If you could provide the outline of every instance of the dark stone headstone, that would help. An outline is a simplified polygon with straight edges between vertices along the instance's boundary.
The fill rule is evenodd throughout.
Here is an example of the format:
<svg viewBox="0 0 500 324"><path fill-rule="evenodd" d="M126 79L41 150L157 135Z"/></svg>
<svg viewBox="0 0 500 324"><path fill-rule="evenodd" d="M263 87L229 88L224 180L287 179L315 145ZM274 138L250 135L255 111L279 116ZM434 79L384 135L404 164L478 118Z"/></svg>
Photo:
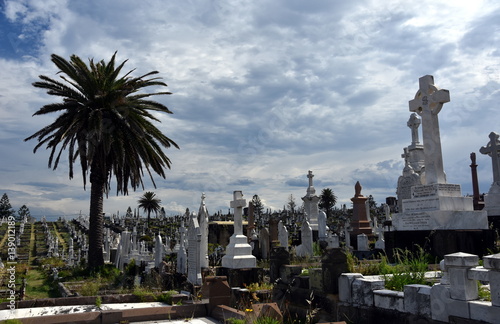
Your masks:
<svg viewBox="0 0 500 324"><path fill-rule="evenodd" d="M273 284L280 276L280 268L284 265L290 264L290 255L286 248L287 247L275 247L271 250L270 259L270 280Z"/></svg>
<svg viewBox="0 0 500 324"><path fill-rule="evenodd" d="M323 255L321 260L323 273L323 285L325 293L338 294L338 279L342 273L348 272L347 260L347 256L343 250L339 248L333 249L327 249Z"/></svg>

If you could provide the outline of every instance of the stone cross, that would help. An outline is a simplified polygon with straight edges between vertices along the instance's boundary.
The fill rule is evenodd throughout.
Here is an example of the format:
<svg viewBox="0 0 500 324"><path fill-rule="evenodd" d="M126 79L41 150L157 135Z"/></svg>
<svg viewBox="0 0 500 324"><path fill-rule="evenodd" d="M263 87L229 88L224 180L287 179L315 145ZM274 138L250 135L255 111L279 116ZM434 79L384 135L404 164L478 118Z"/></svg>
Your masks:
<svg viewBox="0 0 500 324"><path fill-rule="evenodd" d="M241 198L243 197L242 191L234 191L233 194L233 198L234 200L230 202L230 207L235 209L234 210L234 234L238 235L242 235L243 233L242 218L242 208L246 206L246 200Z"/></svg>
<svg viewBox="0 0 500 324"><path fill-rule="evenodd" d="M315 194L315 189L313 185L313 178L314 176L311 170L309 170L308 173L307 177L309 181L309 183L307 191L308 196L311 196Z"/></svg>
<svg viewBox="0 0 500 324"><path fill-rule="evenodd" d="M411 130L412 137L412 141L411 146L415 146L419 144L419 140L418 129L421 123L421 120L416 113L412 113L407 123L407 125Z"/></svg>
<svg viewBox="0 0 500 324"><path fill-rule="evenodd" d="M404 153L400 156L404 159L405 163L405 167L409 165L409 161L410 155L408 151L408 148L406 147L402 150L404 150Z"/></svg>
<svg viewBox="0 0 500 324"><path fill-rule="evenodd" d="M500 144L499 137L500 135L492 131L489 135L490 141L487 145L480 148L480 153L489 155L492 159L493 177L493 182L496 183L500 182L500 166L499 162Z"/></svg>
<svg viewBox="0 0 500 324"><path fill-rule="evenodd" d="M449 90L439 89L434 85L434 79L430 74L419 78L419 88L413 100L409 101L409 110L422 116L422 128L424 147L426 182L427 184L440 183L446 183L443 165L442 152L440 138L438 115L444 103L450 102Z"/></svg>

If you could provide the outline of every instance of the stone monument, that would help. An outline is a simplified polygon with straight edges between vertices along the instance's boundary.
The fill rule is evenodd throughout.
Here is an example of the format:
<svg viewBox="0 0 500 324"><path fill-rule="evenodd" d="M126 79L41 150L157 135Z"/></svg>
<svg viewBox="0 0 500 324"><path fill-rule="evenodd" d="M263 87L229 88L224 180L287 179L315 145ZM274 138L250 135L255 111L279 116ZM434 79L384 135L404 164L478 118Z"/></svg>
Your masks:
<svg viewBox="0 0 500 324"><path fill-rule="evenodd" d="M316 191L313 185L313 178L314 176L311 170L309 169L307 177L309 181L309 185L307 189L306 194L302 199L304 203L304 210L307 215L307 219L313 231L318 231L318 216L319 210L318 205L320 197L316 195Z"/></svg>
<svg viewBox="0 0 500 324"><path fill-rule="evenodd" d="M188 229L188 270L187 275L190 282L195 285L202 285L201 265L200 264L201 260L200 256L201 252L201 240L202 240L200 227L198 221L196 214L193 212L190 218Z"/></svg>
<svg viewBox="0 0 500 324"><path fill-rule="evenodd" d="M421 183L420 175L414 171L409 159L410 155L408 152L408 148L404 148L404 152L401 156L405 159L405 166L403 170L403 174L398 178L397 189L398 207L398 211L402 211L402 203L404 199L411 199L411 188L417 185L420 185ZM420 169L422 170L423 165Z"/></svg>
<svg viewBox="0 0 500 324"><path fill-rule="evenodd" d="M362 187L358 180L355 185L355 195L351 200L353 203L353 214L351 220L350 225L352 229L350 236L351 242L357 242L357 236L360 234L365 234L369 236L372 234L372 228L370 222L370 217L367 206L368 201L368 197L363 196L361 193Z"/></svg>
<svg viewBox="0 0 500 324"><path fill-rule="evenodd" d="M222 260L222 267L234 269L256 268L256 258L252 254L252 248L248 242L247 236L243 235L242 216L242 210L246 205L246 200L242 198L243 196L242 191L234 191L233 196L233 201L231 201L230 207L234 209L234 234L230 237L230 241L226 249L226 253Z"/></svg>
<svg viewBox="0 0 500 324"><path fill-rule="evenodd" d="M492 165L493 181L488 192L484 198L485 202L485 209L489 217L496 216L500 216L500 159L499 155L500 151L500 145L499 134L492 132L489 135L490 140L487 145L480 148L480 153L485 154L491 157Z"/></svg>
<svg viewBox="0 0 500 324"><path fill-rule="evenodd" d="M424 145L425 167L425 183L411 187L411 198L402 200L402 210L393 220L393 227L399 231L424 230L457 229L488 229L487 219L482 212L473 210L472 197L462 197L460 184L447 184L444 171L439 128L438 115L444 103L449 102L450 98L448 90L438 89L434 84L433 76L427 75L419 79L419 89L414 99L409 102L410 111L416 112L422 116L422 126Z"/></svg>
<svg viewBox="0 0 500 324"><path fill-rule="evenodd" d="M208 255L208 217L209 213L206 207L205 200L206 197L204 193L202 193L200 206L198 216L198 220L200 231L201 238L200 243L200 268L209 268Z"/></svg>
<svg viewBox="0 0 500 324"><path fill-rule="evenodd" d="M473 151L470 155L471 161L470 167L471 169L472 186L473 190L473 202L474 210L482 210L484 207L484 200L482 196L480 194L478 180L477 172L476 155Z"/></svg>
<svg viewBox="0 0 500 324"><path fill-rule="evenodd" d="M406 125L411 129L411 135L412 139L411 143L407 148L407 158L408 162L413 170L418 174L420 174L425 164L425 160L424 147L420 143L419 138L418 129L421 124L421 120L416 113L412 113Z"/></svg>
<svg viewBox="0 0 500 324"><path fill-rule="evenodd" d="M444 170L438 116L444 104L450 101L449 91L435 87L433 76L427 75L419 78L419 88L413 100L409 101L409 110L418 114L422 119L422 130L424 150L425 170L421 175L421 184L411 186L411 198L402 200L402 210L392 218L393 231L386 233L386 251L396 247L413 249L416 244L429 246L435 256L441 257L447 254L459 251L480 254L484 253L487 247L485 235L488 229L488 220L485 211L474 211L472 197L463 197L460 185L447 183Z"/></svg>

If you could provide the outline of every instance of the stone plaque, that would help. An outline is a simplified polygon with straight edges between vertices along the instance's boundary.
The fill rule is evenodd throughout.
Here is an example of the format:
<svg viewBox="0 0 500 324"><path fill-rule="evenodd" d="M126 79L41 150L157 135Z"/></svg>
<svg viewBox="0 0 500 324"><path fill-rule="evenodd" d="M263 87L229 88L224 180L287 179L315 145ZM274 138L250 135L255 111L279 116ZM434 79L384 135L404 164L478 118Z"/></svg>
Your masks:
<svg viewBox="0 0 500 324"><path fill-rule="evenodd" d="M431 225L431 216L424 212L419 212L415 213L408 213L401 217L398 230L428 230Z"/></svg>

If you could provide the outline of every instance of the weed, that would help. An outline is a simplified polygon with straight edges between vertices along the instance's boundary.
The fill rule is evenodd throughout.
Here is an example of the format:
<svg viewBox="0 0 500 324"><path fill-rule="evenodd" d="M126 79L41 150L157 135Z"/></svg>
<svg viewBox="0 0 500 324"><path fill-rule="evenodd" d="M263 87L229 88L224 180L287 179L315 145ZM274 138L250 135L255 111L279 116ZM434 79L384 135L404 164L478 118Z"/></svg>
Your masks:
<svg viewBox="0 0 500 324"><path fill-rule="evenodd" d="M102 304L102 300L101 296L97 296L95 302L96 307L100 308Z"/></svg>

